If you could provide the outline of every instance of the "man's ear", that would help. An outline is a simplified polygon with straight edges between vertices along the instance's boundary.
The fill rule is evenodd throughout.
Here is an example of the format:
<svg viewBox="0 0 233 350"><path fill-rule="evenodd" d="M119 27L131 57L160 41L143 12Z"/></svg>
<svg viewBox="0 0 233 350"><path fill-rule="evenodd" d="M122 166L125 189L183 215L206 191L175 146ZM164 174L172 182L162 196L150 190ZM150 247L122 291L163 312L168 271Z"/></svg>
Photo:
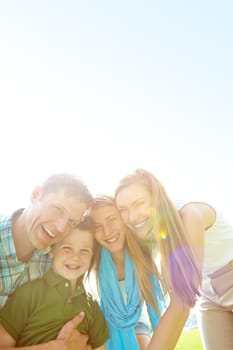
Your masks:
<svg viewBox="0 0 233 350"><path fill-rule="evenodd" d="M36 186L33 191L31 195L31 200L32 202L39 199L41 196L42 192L42 188L40 186Z"/></svg>

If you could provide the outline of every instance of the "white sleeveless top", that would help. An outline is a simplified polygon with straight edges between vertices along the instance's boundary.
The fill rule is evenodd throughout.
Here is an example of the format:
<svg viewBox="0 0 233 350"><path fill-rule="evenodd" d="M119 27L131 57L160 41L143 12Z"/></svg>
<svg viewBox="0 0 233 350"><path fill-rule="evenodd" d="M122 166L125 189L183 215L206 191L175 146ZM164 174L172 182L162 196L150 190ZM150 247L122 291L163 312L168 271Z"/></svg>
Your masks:
<svg viewBox="0 0 233 350"><path fill-rule="evenodd" d="M138 322L142 322L148 326L150 329L150 321L145 301L143 301L142 304L142 311L139 319ZM127 300L127 296L125 284L125 280L120 280L122 281L118 281L118 283L120 287L122 293L123 299L126 304Z"/></svg>
<svg viewBox="0 0 233 350"><path fill-rule="evenodd" d="M204 244L204 257L203 274L203 278L221 268L232 260L233 260L233 228L227 221L220 212L216 211L216 219L214 224L210 228L205 231ZM187 204L193 201L175 201L175 206L178 211ZM212 207L214 210L216 209Z"/></svg>

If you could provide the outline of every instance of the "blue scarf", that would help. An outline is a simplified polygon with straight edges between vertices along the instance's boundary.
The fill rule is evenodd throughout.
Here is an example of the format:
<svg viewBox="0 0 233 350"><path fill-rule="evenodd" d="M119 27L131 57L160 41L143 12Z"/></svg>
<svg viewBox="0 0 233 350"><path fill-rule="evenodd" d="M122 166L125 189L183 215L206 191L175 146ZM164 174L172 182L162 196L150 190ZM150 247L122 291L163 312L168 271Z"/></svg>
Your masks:
<svg viewBox="0 0 233 350"><path fill-rule="evenodd" d="M133 264L126 249L125 256L125 284L127 296L127 301L125 302L118 282L116 269L108 249L102 248L98 277L101 297L100 302L101 308L107 322L110 334L110 338L107 342L107 350L127 350L131 349L136 350L140 350L135 336L134 328L138 321L142 310L142 305L137 278ZM160 312L164 311L165 305L165 301L159 283L155 277L151 275L151 282L157 301ZM147 302L147 309L153 329L157 326L160 318L155 312L152 306Z"/></svg>

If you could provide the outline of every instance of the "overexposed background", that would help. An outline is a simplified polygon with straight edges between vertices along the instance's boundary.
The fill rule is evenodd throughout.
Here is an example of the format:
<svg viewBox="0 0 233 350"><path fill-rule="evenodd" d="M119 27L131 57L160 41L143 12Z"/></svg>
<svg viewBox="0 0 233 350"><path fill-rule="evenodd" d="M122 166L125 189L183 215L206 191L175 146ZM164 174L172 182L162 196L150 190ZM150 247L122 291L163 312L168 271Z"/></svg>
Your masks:
<svg viewBox="0 0 233 350"><path fill-rule="evenodd" d="M112 194L119 179L137 167L143 167L154 173L163 183L172 198L183 197L200 200L207 200L221 209L233 224L232 198L233 194L233 136L233 5L232 1L198 0L194 2L185 1L93 0L55 0L25 1L9 0L0 2L0 147L1 151L0 190L0 213L6 213L11 210L27 205L33 187L53 172L62 171L73 172L80 175L94 194L101 192Z"/></svg>

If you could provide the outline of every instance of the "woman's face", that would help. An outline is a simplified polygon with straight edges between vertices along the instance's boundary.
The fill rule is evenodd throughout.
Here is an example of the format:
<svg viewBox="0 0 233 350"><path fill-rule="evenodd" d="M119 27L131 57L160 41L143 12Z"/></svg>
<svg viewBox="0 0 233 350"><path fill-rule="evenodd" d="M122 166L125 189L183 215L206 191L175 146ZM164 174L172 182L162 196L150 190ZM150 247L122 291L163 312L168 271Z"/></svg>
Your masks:
<svg viewBox="0 0 233 350"><path fill-rule="evenodd" d="M124 250L125 244L125 226L116 207L111 205L107 205L102 207L93 208L90 215L95 225L95 231L94 235L97 242L104 247L110 251L110 253L114 253L119 252Z"/></svg>
<svg viewBox="0 0 233 350"><path fill-rule="evenodd" d="M155 208L152 208L152 202L150 193L144 185L139 183L136 183L123 188L120 190L116 197L116 201L118 209L121 215L122 220L138 237L142 238L146 238L152 229L153 229Z"/></svg>

